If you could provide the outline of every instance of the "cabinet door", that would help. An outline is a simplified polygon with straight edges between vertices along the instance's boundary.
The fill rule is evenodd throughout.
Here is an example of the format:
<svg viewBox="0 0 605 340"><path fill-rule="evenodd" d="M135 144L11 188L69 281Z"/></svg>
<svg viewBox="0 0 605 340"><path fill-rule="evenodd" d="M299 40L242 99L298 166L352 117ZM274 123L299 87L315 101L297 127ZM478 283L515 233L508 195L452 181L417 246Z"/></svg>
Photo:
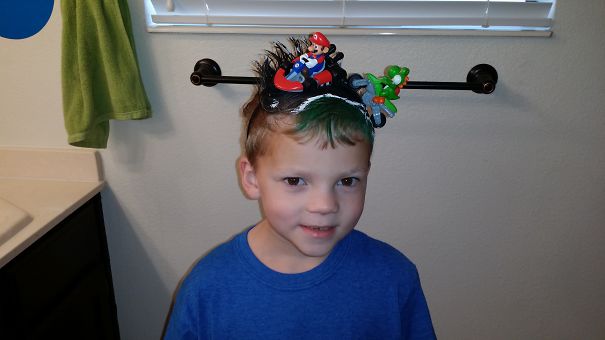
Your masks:
<svg viewBox="0 0 605 340"><path fill-rule="evenodd" d="M18 304L21 320L32 320L46 314L73 289L77 282L89 272L101 264L101 244L98 234L99 223L93 202L89 201L42 237L13 260L3 269L9 272L14 284L12 291ZM25 322L27 328L32 323Z"/></svg>
<svg viewBox="0 0 605 340"><path fill-rule="evenodd" d="M51 338L66 339L98 339L119 339L114 295L102 213L100 195L97 195L60 223L0 270L0 328L7 339Z"/></svg>
<svg viewBox="0 0 605 340"><path fill-rule="evenodd" d="M97 340L118 339L117 329L113 328L112 312L110 306L107 302L112 298L111 293L107 285L102 284L104 275L103 270L99 268L80 281L75 289L41 321L33 327L27 338L32 339L78 339Z"/></svg>

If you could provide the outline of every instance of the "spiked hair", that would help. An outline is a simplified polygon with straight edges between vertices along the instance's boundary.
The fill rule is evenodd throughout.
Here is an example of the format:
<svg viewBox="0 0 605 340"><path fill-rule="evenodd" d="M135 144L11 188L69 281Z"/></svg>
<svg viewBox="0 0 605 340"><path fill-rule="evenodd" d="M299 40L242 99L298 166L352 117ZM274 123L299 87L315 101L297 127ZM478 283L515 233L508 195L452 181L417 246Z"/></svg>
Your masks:
<svg viewBox="0 0 605 340"><path fill-rule="evenodd" d="M266 153L266 139L271 133L280 132L302 142L316 140L321 148L334 147L340 144L353 145L359 142L367 142L371 152L374 136L374 129L360 95L347 84L346 71L341 68L336 59L342 59L342 53L338 52L334 58L329 55L334 53L336 46L332 45L326 56L326 69L332 73L332 83L321 86L306 86L302 92L287 92L276 88L274 84L274 76L280 68L288 70L296 57L305 53L310 43L308 38L293 38L289 39L291 50L279 42L273 42L273 50L267 50L262 60L254 63L254 70L258 76L258 83L252 98L243 108L243 113L246 129L244 144L245 154L253 165L257 157Z"/></svg>

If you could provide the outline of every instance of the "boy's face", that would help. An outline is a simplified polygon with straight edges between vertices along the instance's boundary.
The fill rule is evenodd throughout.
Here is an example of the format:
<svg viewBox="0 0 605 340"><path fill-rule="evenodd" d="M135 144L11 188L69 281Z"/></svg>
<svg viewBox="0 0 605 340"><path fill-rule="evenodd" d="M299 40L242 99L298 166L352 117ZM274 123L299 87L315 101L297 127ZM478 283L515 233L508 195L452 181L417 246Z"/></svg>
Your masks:
<svg viewBox="0 0 605 340"><path fill-rule="evenodd" d="M240 162L242 186L249 197L260 201L264 219L255 227L264 233L264 249L273 249L288 257L304 261L313 260L319 263L328 255L338 241L344 238L355 226L363 210L367 179L370 165L370 155L368 143L360 142L353 146L339 145L334 148L321 149L316 144L314 139L302 144L280 133L272 133L266 142L269 143L267 152L258 158L254 169L244 157Z"/></svg>

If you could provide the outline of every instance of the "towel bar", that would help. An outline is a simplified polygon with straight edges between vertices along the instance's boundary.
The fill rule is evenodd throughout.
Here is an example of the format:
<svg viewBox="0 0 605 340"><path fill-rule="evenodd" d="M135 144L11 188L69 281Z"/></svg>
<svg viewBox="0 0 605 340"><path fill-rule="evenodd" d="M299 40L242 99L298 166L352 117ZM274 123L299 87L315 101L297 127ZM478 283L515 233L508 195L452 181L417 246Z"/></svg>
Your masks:
<svg viewBox="0 0 605 340"><path fill-rule="evenodd" d="M466 78L466 82L445 82L423 81L408 81L404 89L454 90L470 90L476 93L483 94L491 94L495 89L498 78L497 70L489 64L480 64L473 67L468 73ZM195 64L193 72L190 77L190 81L197 86L202 85L211 87L219 83L244 84L256 84L258 77L230 76L223 76L219 65L212 59L205 58L200 60Z"/></svg>

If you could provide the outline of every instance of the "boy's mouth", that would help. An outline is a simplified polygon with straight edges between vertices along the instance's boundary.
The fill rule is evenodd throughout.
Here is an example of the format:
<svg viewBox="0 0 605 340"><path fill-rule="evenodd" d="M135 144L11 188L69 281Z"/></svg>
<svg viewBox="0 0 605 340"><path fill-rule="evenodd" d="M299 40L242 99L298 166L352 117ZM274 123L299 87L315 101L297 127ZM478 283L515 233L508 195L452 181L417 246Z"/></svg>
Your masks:
<svg viewBox="0 0 605 340"><path fill-rule="evenodd" d="M304 231L308 233L312 236L318 238L324 238L329 237L333 235L336 229L336 226L319 226L301 225Z"/></svg>
<svg viewBox="0 0 605 340"><path fill-rule="evenodd" d="M303 225L302 227L316 231L326 231L331 229L335 227L332 226L324 226L326 227L318 226L309 226Z"/></svg>

